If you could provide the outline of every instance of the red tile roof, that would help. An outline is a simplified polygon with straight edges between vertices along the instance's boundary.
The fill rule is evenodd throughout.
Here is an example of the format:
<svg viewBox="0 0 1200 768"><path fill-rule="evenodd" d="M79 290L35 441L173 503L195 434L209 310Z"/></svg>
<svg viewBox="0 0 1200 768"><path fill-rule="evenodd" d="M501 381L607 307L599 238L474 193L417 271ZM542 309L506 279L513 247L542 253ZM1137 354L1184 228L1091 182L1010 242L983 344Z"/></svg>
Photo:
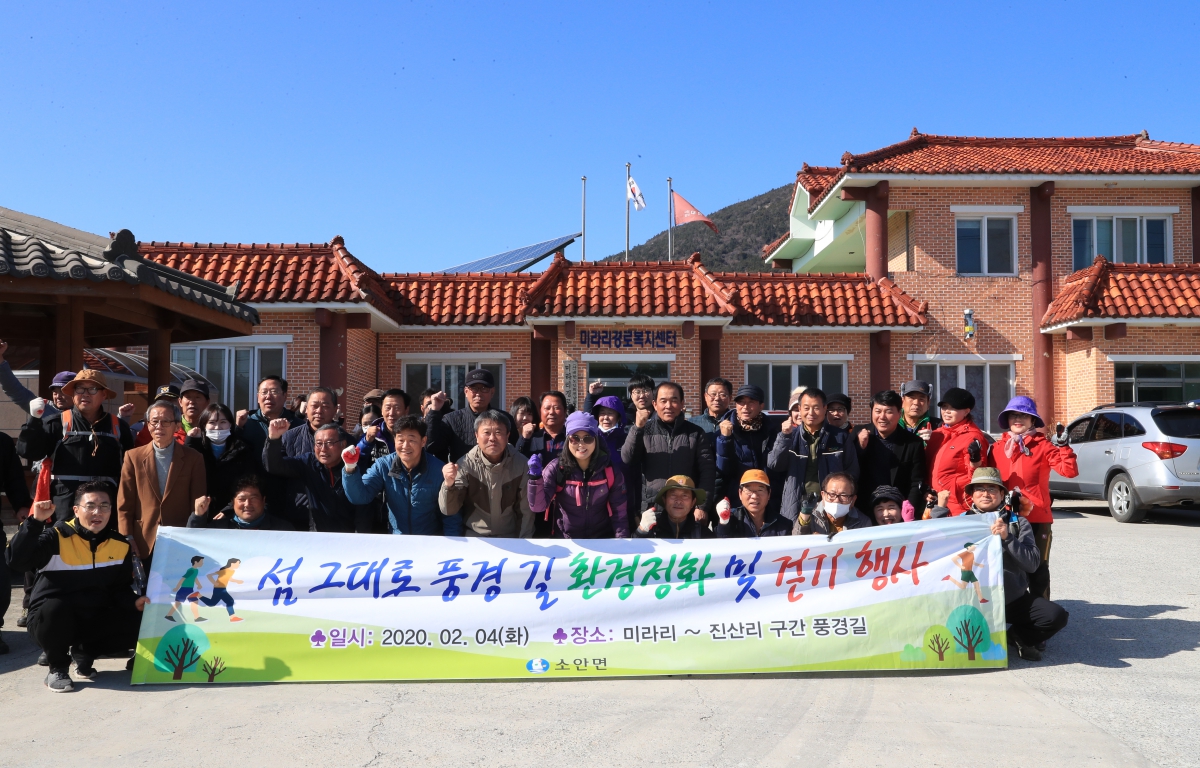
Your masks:
<svg viewBox="0 0 1200 768"><path fill-rule="evenodd" d="M238 284L238 300L256 303L312 303L327 302L366 303L393 317L396 313L388 288L380 276L348 252L340 235L327 244L271 244L152 242L139 244L139 251L145 258L227 286Z"/></svg>
<svg viewBox="0 0 1200 768"><path fill-rule="evenodd" d="M944 136L921 134L914 128L910 137L904 141L863 154L844 153L839 168L805 168L797 177L810 193L811 212L846 173L882 174L1023 174L1036 175L1117 174L1200 174L1200 145L1149 140L1147 133L1118 136L1070 138L1001 138Z"/></svg>
<svg viewBox="0 0 1200 768"><path fill-rule="evenodd" d="M697 254L682 262L603 262L571 263L559 255L542 275L516 274L385 274L406 325L519 325L538 318L653 317L724 316L736 325L857 327L862 326L922 327L925 323L926 304L914 301L888 280L876 282L861 274L801 275L778 272L756 273L712 273L701 264Z"/></svg>
<svg viewBox="0 0 1200 768"><path fill-rule="evenodd" d="M1042 320L1042 328L1046 329L1074 322L1090 320L1163 319L1200 319L1200 264L1169 265L1113 264L1098 256L1092 265L1069 276Z"/></svg>

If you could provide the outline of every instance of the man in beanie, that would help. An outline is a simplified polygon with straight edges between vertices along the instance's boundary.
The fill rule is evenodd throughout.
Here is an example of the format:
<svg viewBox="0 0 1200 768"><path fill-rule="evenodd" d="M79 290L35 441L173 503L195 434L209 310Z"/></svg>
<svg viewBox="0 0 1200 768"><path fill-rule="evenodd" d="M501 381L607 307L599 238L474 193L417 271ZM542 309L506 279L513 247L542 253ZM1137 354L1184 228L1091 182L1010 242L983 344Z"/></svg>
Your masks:
<svg viewBox="0 0 1200 768"><path fill-rule="evenodd" d="M929 487L938 494L938 503L950 509L952 515L962 515L970 503L965 489L975 468L981 466L990 440L975 423L971 414L976 399L968 390L955 387L947 390L938 404L943 422L942 426L934 430L926 449L926 460L930 470Z"/></svg>
<svg viewBox="0 0 1200 768"><path fill-rule="evenodd" d="M827 403L826 421L829 426L844 430L850 430L852 426L849 419L852 403L851 399L848 395L837 393L828 396Z"/></svg>
<svg viewBox="0 0 1200 768"><path fill-rule="evenodd" d="M1019 488L1024 496L1032 502L1032 509L1025 515L1032 527L1041 555L1040 565L1030 578L1030 593L1049 600L1050 594L1049 557L1052 540L1052 527L1051 500L1049 490L1049 474L1052 469L1066 479L1078 476L1077 456L1069 445L1055 446L1038 429L1044 429L1044 422L1038 414L1036 404L1031 398L1019 396L1012 399L998 417L999 426L1006 431L1000 440L991 447L988 464L997 468L1004 483L1010 488Z"/></svg>
<svg viewBox="0 0 1200 768"><path fill-rule="evenodd" d="M1022 658L1034 661L1041 660L1046 641L1067 625L1069 615L1066 610L1030 589L1031 574L1036 574L1044 562L1033 529L1027 518L1031 506L1029 497L1022 496L1020 514L1010 523L1004 506L1008 489L996 468L982 467L975 470L965 489L973 501L964 514L983 514L1000 511L1001 515L992 525L991 532L1002 539L1006 620L1012 624L1010 639L1015 643ZM949 517L950 510L941 506L933 508L932 518Z"/></svg>
<svg viewBox="0 0 1200 768"><path fill-rule="evenodd" d="M767 473L760 469L750 469L742 475L738 489L739 505L732 507L727 499L723 499L716 504L718 522L716 532L717 538L756 538L770 536L786 536L792 534L792 523L770 507L769 501L773 493Z"/></svg>
<svg viewBox="0 0 1200 768"><path fill-rule="evenodd" d="M740 489L741 478L751 469L766 470L768 457L781 428L782 419L763 413L766 397L761 387L746 383L737 390L733 407L719 419L716 435L716 463L718 474L717 492L719 496L718 503L725 498L726 490ZM772 470L766 472L771 484L770 507L773 512L780 509L785 473Z"/></svg>

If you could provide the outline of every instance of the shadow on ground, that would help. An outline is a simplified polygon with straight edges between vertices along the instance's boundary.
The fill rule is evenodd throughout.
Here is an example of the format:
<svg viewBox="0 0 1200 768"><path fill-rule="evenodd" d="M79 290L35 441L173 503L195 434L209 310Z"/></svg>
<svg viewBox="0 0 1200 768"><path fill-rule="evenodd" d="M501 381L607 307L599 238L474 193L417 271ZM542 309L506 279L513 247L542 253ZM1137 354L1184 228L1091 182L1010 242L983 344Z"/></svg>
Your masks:
<svg viewBox="0 0 1200 768"><path fill-rule="evenodd" d="M1200 649L1200 621L1172 618L1163 614L1186 609L1182 605L1126 605L1100 604L1079 600L1056 601L1070 613L1069 624L1061 633L1049 641L1049 649L1041 665L1082 664L1095 667L1122 668L1131 666L1130 660L1164 658L1177 653ZM1022 664L1014 654L1011 658L1014 666Z"/></svg>

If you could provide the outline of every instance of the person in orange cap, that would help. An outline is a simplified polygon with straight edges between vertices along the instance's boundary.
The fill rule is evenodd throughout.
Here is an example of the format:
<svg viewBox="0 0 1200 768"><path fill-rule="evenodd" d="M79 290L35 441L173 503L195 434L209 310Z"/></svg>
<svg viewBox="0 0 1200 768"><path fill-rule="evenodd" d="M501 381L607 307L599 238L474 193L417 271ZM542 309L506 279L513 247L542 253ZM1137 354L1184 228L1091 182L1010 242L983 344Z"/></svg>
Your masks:
<svg viewBox="0 0 1200 768"><path fill-rule="evenodd" d="M742 474L738 488L739 505L732 508L728 499L722 499L716 506L718 521L715 532L718 538L782 536L791 535L793 524L769 504L772 492L770 480L766 472L760 469L751 469Z"/></svg>
<svg viewBox="0 0 1200 768"><path fill-rule="evenodd" d="M51 462L51 499L55 504L55 521L67 521L74 517L73 504L76 487L85 482L100 481L109 485L114 505L121 474L124 453L134 447L134 438L128 425L114 413L104 409L108 400L117 397L117 393L110 389L102 372L84 369L62 387L62 394L72 403L69 409L31 420L24 431L26 450L24 456L30 463L49 458Z"/></svg>

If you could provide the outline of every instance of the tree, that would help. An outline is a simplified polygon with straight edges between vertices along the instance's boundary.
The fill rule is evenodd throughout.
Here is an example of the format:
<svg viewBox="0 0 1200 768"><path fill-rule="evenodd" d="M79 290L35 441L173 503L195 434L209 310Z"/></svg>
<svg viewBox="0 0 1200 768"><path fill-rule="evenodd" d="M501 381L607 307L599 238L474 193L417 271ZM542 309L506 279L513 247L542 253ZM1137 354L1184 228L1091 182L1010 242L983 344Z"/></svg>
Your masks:
<svg viewBox="0 0 1200 768"><path fill-rule="evenodd" d="M166 632L160 640L155 651L154 665L159 671L172 673L172 680L181 680L184 673L195 667L210 646L208 639L204 632L193 624L184 624L172 628Z"/></svg>
<svg viewBox="0 0 1200 768"><path fill-rule="evenodd" d="M950 631L944 626L940 625L936 625L929 628L926 632L923 639L925 647L932 651L936 655L939 662L945 662L945 653L953 647L953 642Z"/></svg>
<svg viewBox="0 0 1200 768"><path fill-rule="evenodd" d="M970 661L976 660L976 653L984 651L991 647L990 630L985 617L976 607L968 605L963 605L953 610L945 623L951 629L955 642L957 652L966 652Z"/></svg>
<svg viewBox="0 0 1200 768"><path fill-rule="evenodd" d="M226 667L222 659L214 656L213 658L205 662L202 666L202 671L208 675L208 682L212 683L218 675L225 671Z"/></svg>

